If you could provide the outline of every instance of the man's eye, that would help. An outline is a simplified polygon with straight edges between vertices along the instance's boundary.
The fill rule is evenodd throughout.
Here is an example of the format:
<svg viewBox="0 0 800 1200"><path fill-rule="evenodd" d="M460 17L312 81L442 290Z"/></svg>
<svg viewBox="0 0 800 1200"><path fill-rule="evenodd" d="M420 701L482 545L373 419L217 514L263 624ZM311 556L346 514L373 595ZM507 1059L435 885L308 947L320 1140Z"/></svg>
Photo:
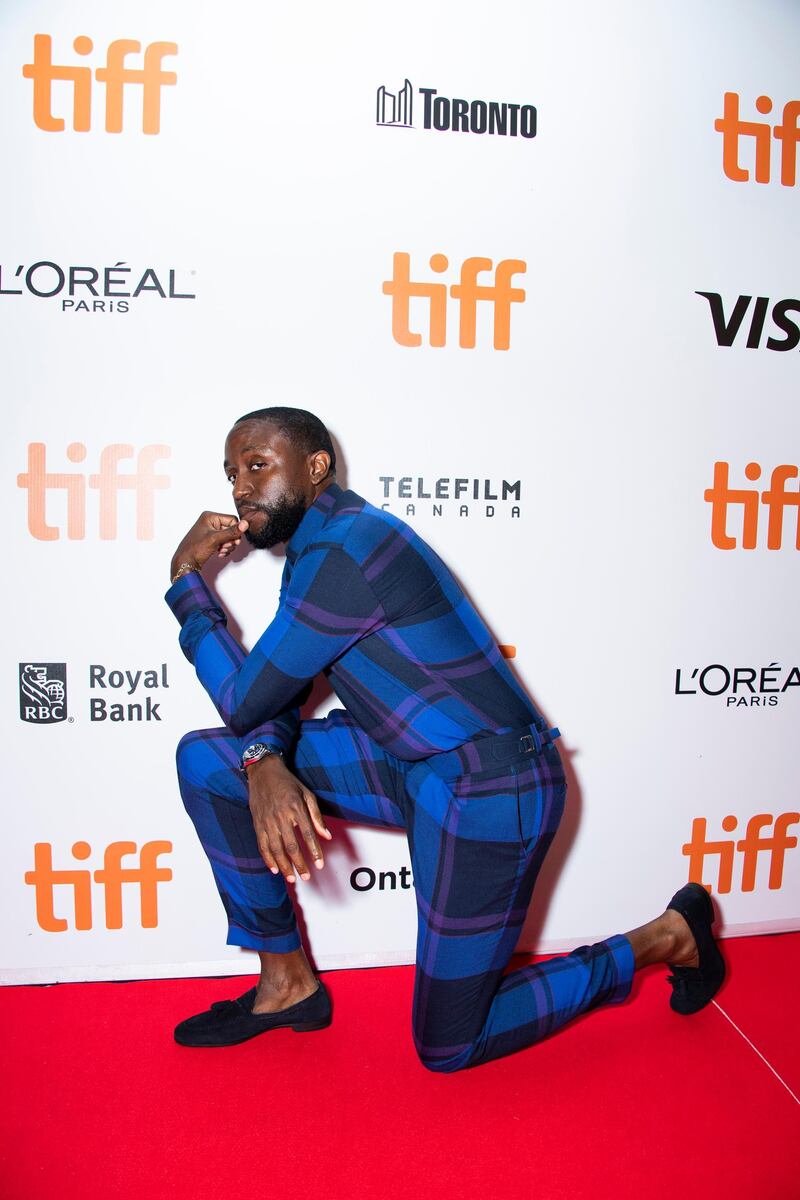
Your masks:
<svg viewBox="0 0 800 1200"><path fill-rule="evenodd" d="M226 477L228 482L231 484L235 483L236 476L234 472L229 472Z"/></svg>
<svg viewBox="0 0 800 1200"><path fill-rule="evenodd" d="M250 464L250 469L255 470L267 465L264 462L258 461Z"/></svg>

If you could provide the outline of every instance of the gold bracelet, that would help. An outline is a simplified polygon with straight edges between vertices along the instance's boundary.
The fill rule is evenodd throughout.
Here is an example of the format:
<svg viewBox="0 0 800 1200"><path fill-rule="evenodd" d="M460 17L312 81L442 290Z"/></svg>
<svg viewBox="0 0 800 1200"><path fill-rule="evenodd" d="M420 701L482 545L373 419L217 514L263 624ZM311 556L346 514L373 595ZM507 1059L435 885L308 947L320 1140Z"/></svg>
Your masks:
<svg viewBox="0 0 800 1200"><path fill-rule="evenodd" d="M180 564L171 579L171 584L173 585L182 577L191 572L199 569L192 563L185 562Z"/></svg>

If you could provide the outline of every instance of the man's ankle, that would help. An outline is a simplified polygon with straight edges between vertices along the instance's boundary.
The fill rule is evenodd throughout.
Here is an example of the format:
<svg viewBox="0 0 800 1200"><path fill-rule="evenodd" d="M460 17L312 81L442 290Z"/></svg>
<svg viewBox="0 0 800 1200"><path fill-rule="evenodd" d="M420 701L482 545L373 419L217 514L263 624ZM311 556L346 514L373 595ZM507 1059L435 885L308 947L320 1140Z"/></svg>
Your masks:
<svg viewBox="0 0 800 1200"><path fill-rule="evenodd" d="M276 979L272 977L262 975L257 986L254 1004L254 1011L276 1011L289 1007L307 998L315 992L319 986L317 980L313 975L307 976Z"/></svg>
<svg viewBox="0 0 800 1200"><path fill-rule="evenodd" d="M257 989L255 1005L258 1010L267 1011L275 1011L290 1006L311 995L316 990L318 983L303 949L299 949L283 954L260 952L261 973Z"/></svg>

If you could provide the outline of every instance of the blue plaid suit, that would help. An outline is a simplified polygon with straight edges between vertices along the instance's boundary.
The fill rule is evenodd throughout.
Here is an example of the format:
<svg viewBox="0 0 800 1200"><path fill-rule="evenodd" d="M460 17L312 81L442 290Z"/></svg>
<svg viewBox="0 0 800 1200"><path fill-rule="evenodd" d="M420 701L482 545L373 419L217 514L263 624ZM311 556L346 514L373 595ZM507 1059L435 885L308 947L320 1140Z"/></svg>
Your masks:
<svg viewBox="0 0 800 1200"><path fill-rule="evenodd" d="M503 660L489 632L442 561L407 525L334 484L317 498L289 543L277 616L248 656L228 633L220 603L198 574L185 575L166 596L181 624L181 644L225 721L225 729L191 732L179 743L178 772L182 796L206 851L229 919L229 943L281 953L300 946L293 909L282 877L271 875L260 858L248 806L247 784L239 769L242 745L257 738L281 748L296 775L316 794L326 813L373 825L406 829L418 909L417 967L413 1021L415 1044L426 1067L450 1072L527 1046L598 1003L626 998L633 974L633 950L621 936L506 975L539 869L561 818L566 790L561 760L543 721ZM324 671L347 708L321 720L300 721L299 706L318 672Z"/></svg>

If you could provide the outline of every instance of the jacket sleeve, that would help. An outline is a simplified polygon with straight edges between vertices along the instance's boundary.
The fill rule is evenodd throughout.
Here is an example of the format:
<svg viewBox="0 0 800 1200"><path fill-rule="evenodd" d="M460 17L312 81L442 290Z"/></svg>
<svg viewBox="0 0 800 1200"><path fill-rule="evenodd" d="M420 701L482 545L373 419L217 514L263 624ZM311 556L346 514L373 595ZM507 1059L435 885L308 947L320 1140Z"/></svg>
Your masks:
<svg viewBox="0 0 800 1200"><path fill-rule="evenodd" d="M357 564L340 547L308 547L293 566L276 616L247 656L227 630L225 616L216 595L196 572L180 578L165 596L181 626L180 644L226 725L237 735L248 735L270 723L283 726L277 735L285 737L290 731L285 722L297 705L297 698L315 677L361 639L386 624L384 611Z"/></svg>
<svg viewBox="0 0 800 1200"><path fill-rule="evenodd" d="M300 710L310 694L312 685L308 684L294 699L292 707L272 720L263 722L245 734L241 739L240 751L243 753L245 749L256 743L263 743L279 751L285 756L293 749L300 726ZM282 576L280 591L279 608L285 601L288 584L291 573L288 560L286 560Z"/></svg>

